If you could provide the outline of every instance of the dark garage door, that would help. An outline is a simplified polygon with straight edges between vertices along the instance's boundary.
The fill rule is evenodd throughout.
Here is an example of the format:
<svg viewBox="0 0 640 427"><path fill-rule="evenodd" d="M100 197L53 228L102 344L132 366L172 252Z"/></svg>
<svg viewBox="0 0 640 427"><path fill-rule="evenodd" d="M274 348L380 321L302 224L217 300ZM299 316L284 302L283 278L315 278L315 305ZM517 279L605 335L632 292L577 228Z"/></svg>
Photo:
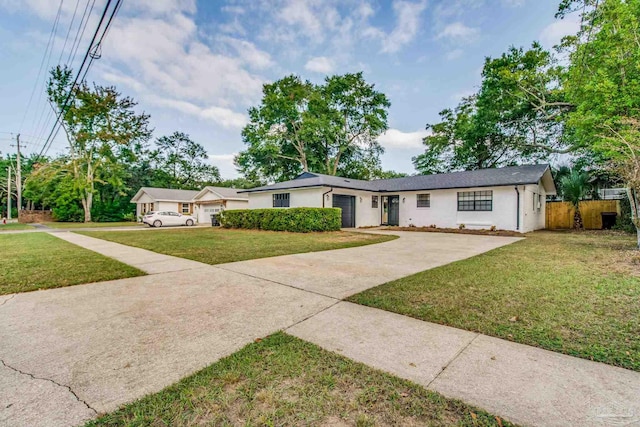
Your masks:
<svg viewBox="0 0 640 427"><path fill-rule="evenodd" d="M342 228L351 228L355 227L355 196L340 195L334 194L333 197L333 208L342 208Z"/></svg>

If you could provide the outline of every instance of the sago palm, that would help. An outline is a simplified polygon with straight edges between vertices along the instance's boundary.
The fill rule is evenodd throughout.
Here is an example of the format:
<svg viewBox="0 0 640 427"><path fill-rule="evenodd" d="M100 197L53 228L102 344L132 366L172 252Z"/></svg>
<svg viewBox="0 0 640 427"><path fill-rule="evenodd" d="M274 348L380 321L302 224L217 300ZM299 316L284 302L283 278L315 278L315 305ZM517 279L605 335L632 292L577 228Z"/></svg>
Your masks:
<svg viewBox="0 0 640 427"><path fill-rule="evenodd" d="M577 170L572 170L568 175L564 176L561 180L563 199L570 202L575 208L573 228L576 229L583 229L584 227L582 218L578 203L583 200L589 189L589 176L586 172L582 172Z"/></svg>

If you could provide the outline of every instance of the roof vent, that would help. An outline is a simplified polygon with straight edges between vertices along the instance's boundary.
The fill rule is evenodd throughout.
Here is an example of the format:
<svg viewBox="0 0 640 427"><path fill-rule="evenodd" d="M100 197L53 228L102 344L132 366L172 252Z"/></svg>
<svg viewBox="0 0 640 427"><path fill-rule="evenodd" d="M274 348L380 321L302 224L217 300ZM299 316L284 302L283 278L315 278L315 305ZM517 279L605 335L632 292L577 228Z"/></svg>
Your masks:
<svg viewBox="0 0 640 427"><path fill-rule="evenodd" d="M351 182L349 180L345 179L344 181L347 182Z"/></svg>

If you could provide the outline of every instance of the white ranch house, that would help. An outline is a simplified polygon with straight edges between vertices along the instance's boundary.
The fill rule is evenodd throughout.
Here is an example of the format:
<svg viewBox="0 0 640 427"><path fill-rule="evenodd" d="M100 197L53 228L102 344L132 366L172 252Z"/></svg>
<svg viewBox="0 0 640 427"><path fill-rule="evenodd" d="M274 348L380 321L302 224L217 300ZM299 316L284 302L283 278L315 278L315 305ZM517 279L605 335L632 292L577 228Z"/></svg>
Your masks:
<svg viewBox="0 0 640 427"><path fill-rule="evenodd" d="M306 172L292 180L247 190L240 190L239 194L248 194L248 208L325 207L342 207L342 227L362 227L388 225L411 226L427 226L434 225L440 228L457 228L462 225L468 228L487 229L494 226L498 229L526 232L545 228L545 217L546 195L556 195L556 188L548 165L526 165L500 168L369 181L357 180Z"/></svg>
<svg viewBox="0 0 640 427"><path fill-rule="evenodd" d="M193 215L199 223L210 223L211 215L226 209L246 209L248 205L248 198L246 194L239 194L237 189L221 187L208 186L201 190L184 190L146 187L142 187L130 201L136 204L136 216L139 217L150 211L172 211L180 213Z"/></svg>

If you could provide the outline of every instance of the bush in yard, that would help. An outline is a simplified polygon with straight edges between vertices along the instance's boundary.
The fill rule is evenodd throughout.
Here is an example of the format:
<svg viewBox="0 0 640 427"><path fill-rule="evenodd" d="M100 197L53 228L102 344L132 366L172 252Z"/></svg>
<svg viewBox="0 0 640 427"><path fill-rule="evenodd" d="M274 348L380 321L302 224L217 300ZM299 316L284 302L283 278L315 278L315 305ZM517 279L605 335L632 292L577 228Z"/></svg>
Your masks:
<svg viewBox="0 0 640 427"><path fill-rule="evenodd" d="M338 231L341 227L341 210L337 208L287 208L285 209L271 209L233 210L223 211L220 216L221 225L226 228L257 229L275 231L306 232L329 231Z"/></svg>

